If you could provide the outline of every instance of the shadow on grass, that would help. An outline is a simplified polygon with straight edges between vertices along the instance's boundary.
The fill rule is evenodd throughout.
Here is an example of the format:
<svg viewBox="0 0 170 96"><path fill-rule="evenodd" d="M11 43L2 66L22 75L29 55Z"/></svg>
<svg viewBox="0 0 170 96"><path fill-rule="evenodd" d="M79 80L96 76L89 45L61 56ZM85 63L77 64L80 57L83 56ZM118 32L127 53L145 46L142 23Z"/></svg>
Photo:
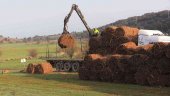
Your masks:
<svg viewBox="0 0 170 96"><path fill-rule="evenodd" d="M143 86L128 84L122 84L108 83L92 81L88 81L80 80L77 73L64 73L66 74L60 73L56 73L58 74L48 74L42 75L38 74L30 75L26 75L26 77L32 77L45 80L52 80L63 83L74 84L87 87L91 90L96 91L101 93L105 93L114 95L118 95L135 96L137 95L140 96L146 95L151 96L161 96L159 95L169 96L170 94L170 88L156 88Z"/></svg>

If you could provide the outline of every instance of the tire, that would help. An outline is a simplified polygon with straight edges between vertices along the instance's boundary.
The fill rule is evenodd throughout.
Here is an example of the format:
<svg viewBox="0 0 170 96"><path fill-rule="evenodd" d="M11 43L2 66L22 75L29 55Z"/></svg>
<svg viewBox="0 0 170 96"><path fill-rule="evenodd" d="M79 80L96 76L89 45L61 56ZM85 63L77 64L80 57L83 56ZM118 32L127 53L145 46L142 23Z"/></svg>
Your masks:
<svg viewBox="0 0 170 96"><path fill-rule="evenodd" d="M61 70L62 72L62 66L63 62L57 62L56 65L56 71L60 72Z"/></svg>
<svg viewBox="0 0 170 96"><path fill-rule="evenodd" d="M72 70L73 72L77 72L79 68L79 64L80 63L76 62L72 64Z"/></svg>
<svg viewBox="0 0 170 96"><path fill-rule="evenodd" d="M64 63L64 70L65 72L69 72L71 68L71 66L69 62L65 62L67 63Z"/></svg>

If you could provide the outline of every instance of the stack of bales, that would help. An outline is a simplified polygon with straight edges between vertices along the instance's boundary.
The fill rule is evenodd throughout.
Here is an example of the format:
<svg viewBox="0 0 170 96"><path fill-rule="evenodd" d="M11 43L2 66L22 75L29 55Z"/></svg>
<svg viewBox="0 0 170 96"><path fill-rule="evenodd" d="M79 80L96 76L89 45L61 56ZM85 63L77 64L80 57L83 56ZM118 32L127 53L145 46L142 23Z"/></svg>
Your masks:
<svg viewBox="0 0 170 96"><path fill-rule="evenodd" d="M138 38L137 38L138 36L137 35L139 30L137 28L133 28L125 26L119 27L111 26L107 28L106 27L105 31L102 32L100 37L94 37L90 39L89 44L89 53L94 54L92 53L97 53L103 55L111 54L115 54L115 51L118 45L119 46L121 44L132 41L136 43L138 42L136 42Z"/></svg>
<svg viewBox="0 0 170 96"><path fill-rule="evenodd" d="M28 64L27 68L26 72L27 70L27 73L36 74L47 74L53 72L53 69L51 64L49 63L42 63L38 64Z"/></svg>
<svg viewBox="0 0 170 96"><path fill-rule="evenodd" d="M168 52L170 44L166 43L156 43L156 45L155 43L151 49L150 47L150 50L148 52L149 59L147 59L145 63L144 63L139 66L137 71L135 75L136 81L138 83L144 85L149 85L154 86L158 85L165 86L170 86L170 83L168 82L170 79L170 58L168 56L169 53Z"/></svg>
<svg viewBox="0 0 170 96"><path fill-rule="evenodd" d="M138 29L136 28L131 28L126 26L118 27L111 26L111 27L106 28L104 32L102 32L100 37L94 37L90 39L89 44L90 50L89 48L89 53L91 53L86 56L85 55L84 61L82 65L79 70L79 75L80 79L85 80L92 80L121 83L129 83L154 86L158 85L165 86L170 86L170 83L167 81L170 81L170 44L166 43L160 43L150 44L142 46L137 46Z"/></svg>

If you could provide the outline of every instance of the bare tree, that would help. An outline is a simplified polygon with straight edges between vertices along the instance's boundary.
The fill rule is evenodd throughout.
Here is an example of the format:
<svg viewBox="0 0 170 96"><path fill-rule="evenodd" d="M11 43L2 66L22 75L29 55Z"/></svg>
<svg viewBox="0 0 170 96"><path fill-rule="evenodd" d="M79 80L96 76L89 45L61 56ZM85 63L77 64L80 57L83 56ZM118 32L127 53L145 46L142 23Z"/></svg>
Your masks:
<svg viewBox="0 0 170 96"><path fill-rule="evenodd" d="M38 53L36 49L30 49L29 52L29 56L33 57L37 57Z"/></svg>

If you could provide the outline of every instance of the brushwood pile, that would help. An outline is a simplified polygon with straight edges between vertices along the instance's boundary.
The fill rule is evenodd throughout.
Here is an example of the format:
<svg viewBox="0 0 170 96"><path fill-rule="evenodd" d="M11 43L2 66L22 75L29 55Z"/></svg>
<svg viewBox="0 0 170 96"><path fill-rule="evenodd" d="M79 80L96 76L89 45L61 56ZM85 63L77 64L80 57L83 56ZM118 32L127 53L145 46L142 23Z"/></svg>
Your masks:
<svg viewBox="0 0 170 96"><path fill-rule="evenodd" d="M170 44L168 43L163 43L161 42L153 44L150 44L142 46L137 46L139 29L126 26L117 27L113 26L111 26L107 28L102 32L100 37L94 37L89 40L89 51L87 55L85 56L83 64L80 66L79 71L79 78L83 80L87 80L102 81L106 82L125 83L138 84L142 85L157 86L170 86Z"/></svg>
<svg viewBox="0 0 170 96"><path fill-rule="evenodd" d="M45 61L45 63L31 64L33 63L28 64L26 71L27 73L34 74L46 74L54 72L53 71L52 65L50 63L46 63Z"/></svg>

